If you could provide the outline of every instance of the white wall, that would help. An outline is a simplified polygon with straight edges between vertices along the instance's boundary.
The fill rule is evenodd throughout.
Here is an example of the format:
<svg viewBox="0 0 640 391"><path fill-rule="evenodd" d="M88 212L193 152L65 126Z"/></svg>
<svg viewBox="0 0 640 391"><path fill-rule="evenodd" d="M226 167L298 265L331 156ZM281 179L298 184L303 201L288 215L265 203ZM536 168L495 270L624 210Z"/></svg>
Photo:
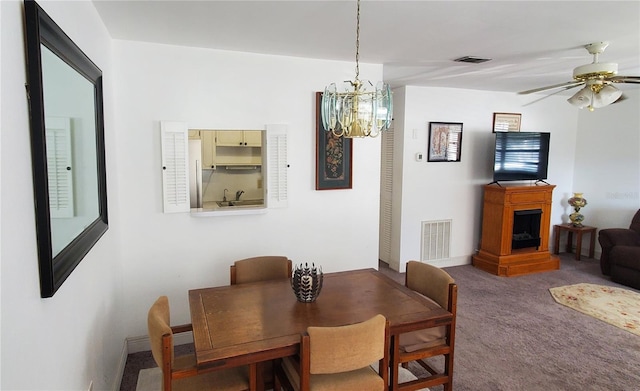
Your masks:
<svg viewBox="0 0 640 391"><path fill-rule="evenodd" d="M394 211L401 233L394 235L391 265L404 272L404 266L409 259L420 259L421 233L421 221L452 220L452 230L450 259L433 263L442 266L465 264L471 263L471 256L479 246L481 230L483 186L491 182L492 172L494 136L492 132L493 112L510 112L522 114L521 131L542 131L551 133L551 140L548 183L555 185L552 208L552 224L561 223L566 201L572 190L577 115L574 108L561 97L551 97L531 105L524 105L538 98L515 95L511 93L442 88L407 87L395 90L396 146L395 164L401 164L402 168L400 189L394 188ZM427 162L428 122L463 122L461 162ZM425 158L423 162L416 162L415 157L417 152L422 152Z"/></svg>
<svg viewBox="0 0 640 391"><path fill-rule="evenodd" d="M578 119L577 149L574 176L574 186L569 190L583 193L588 202L587 206L580 211L585 217L584 224L598 227L599 229L627 227L636 211L640 208L640 112L639 108L640 92L637 88L622 88L627 99L607 107L590 112L586 110L580 111Z"/></svg>
<svg viewBox="0 0 640 391"><path fill-rule="evenodd" d="M120 141L114 155L119 164L117 174L121 184L122 237L124 272L122 276L127 303L122 321L130 337L146 335L146 311L158 295L168 294L172 308L172 322L189 322L187 291L194 288L229 284L229 266L237 259L264 254L284 254L296 262L314 262L322 265L325 272L360 268L377 267L380 139L355 139L353 156L353 190L315 191L315 92L323 90L328 83L353 78L353 63L269 56L132 42L114 41L117 122L114 128ZM289 208L273 209L262 215L211 217L193 217L188 214L162 214L159 120L185 120L191 129L264 129L265 124L286 123L289 129ZM380 79L383 67L363 64L361 68L363 78Z"/></svg>
<svg viewBox="0 0 640 391"><path fill-rule="evenodd" d="M118 228L121 224L118 219L116 166L112 152L116 149L113 128L113 105L111 67L111 41L91 2L39 2L47 13L102 70L105 75L105 108L109 212L110 228L52 298L40 299L35 230L30 148L28 106L25 92L26 74L22 1L1 1L1 96L2 102L1 133L1 236L2 342L1 378L0 388L4 390L86 390L92 380L95 390L113 389L120 381L118 375L125 334L121 319L122 302L120 298L122 269L120 263Z"/></svg>

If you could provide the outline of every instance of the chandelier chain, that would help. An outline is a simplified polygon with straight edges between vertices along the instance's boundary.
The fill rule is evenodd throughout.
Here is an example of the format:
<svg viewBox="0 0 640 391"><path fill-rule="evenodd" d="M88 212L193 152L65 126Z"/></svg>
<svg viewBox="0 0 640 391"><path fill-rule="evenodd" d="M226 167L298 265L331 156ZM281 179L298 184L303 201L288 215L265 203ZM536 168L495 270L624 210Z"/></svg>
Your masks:
<svg viewBox="0 0 640 391"><path fill-rule="evenodd" d="M360 0L357 0L357 16L356 37L356 75L355 80L359 80L359 49L360 27Z"/></svg>

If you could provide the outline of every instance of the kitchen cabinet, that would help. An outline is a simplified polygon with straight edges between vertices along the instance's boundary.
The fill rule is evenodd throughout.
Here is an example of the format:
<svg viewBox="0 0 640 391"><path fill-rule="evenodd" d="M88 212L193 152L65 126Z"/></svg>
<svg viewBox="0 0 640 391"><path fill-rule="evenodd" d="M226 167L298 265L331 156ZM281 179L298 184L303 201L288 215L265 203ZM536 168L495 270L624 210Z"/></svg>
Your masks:
<svg viewBox="0 0 640 391"><path fill-rule="evenodd" d="M216 146L242 147L260 147L262 143L262 131L250 131L234 130L232 131L221 131L217 132Z"/></svg>
<svg viewBox="0 0 640 391"><path fill-rule="evenodd" d="M208 130L189 130L189 140L201 140L201 151L200 158L203 169L211 169L215 168L216 162L216 131Z"/></svg>
<svg viewBox="0 0 640 391"><path fill-rule="evenodd" d="M262 145L262 136L263 132L261 131L243 131L243 135L244 141L246 146L255 147L261 147Z"/></svg>
<svg viewBox="0 0 640 391"><path fill-rule="evenodd" d="M204 169L210 169L215 168L216 164L216 155L217 155L215 139L216 137L216 131L200 131L202 146L202 165Z"/></svg>
<svg viewBox="0 0 640 391"><path fill-rule="evenodd" d="M217 146L215 160L216 165L221 166L261 166L262 162L262 147L250 147L236 148L238 147Z"/></svg>

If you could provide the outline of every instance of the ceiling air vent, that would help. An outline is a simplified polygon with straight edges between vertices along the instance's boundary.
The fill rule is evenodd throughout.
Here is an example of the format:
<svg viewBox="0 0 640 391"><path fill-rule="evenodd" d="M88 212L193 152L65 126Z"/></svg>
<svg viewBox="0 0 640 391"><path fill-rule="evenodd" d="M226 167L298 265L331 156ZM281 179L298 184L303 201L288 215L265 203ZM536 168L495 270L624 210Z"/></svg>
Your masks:
<svg viewBox="0 0 640 391"><path fill-rule="evenodd" d="M461 57L454 60L452 61L459 62L470 63L474 63L476 64L486 62L492 60L490 59L482 58L470 56L463 56L465 57Z"/></svg>

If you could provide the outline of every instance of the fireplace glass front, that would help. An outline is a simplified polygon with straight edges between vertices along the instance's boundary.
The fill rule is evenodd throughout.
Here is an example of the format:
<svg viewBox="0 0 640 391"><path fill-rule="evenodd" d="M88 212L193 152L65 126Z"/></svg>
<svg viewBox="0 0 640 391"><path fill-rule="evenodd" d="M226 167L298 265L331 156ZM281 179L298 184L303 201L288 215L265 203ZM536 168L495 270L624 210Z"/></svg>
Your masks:
<svg viewBox="0 0 640 391"><path fill-rule="evenodd" d="M512 242L512 249L518 249L534 247L538 248L541 242L540 235L540 225L542 210L540 209L532 209L528 210L524 210L514 211L513 233Z"/></svg>

